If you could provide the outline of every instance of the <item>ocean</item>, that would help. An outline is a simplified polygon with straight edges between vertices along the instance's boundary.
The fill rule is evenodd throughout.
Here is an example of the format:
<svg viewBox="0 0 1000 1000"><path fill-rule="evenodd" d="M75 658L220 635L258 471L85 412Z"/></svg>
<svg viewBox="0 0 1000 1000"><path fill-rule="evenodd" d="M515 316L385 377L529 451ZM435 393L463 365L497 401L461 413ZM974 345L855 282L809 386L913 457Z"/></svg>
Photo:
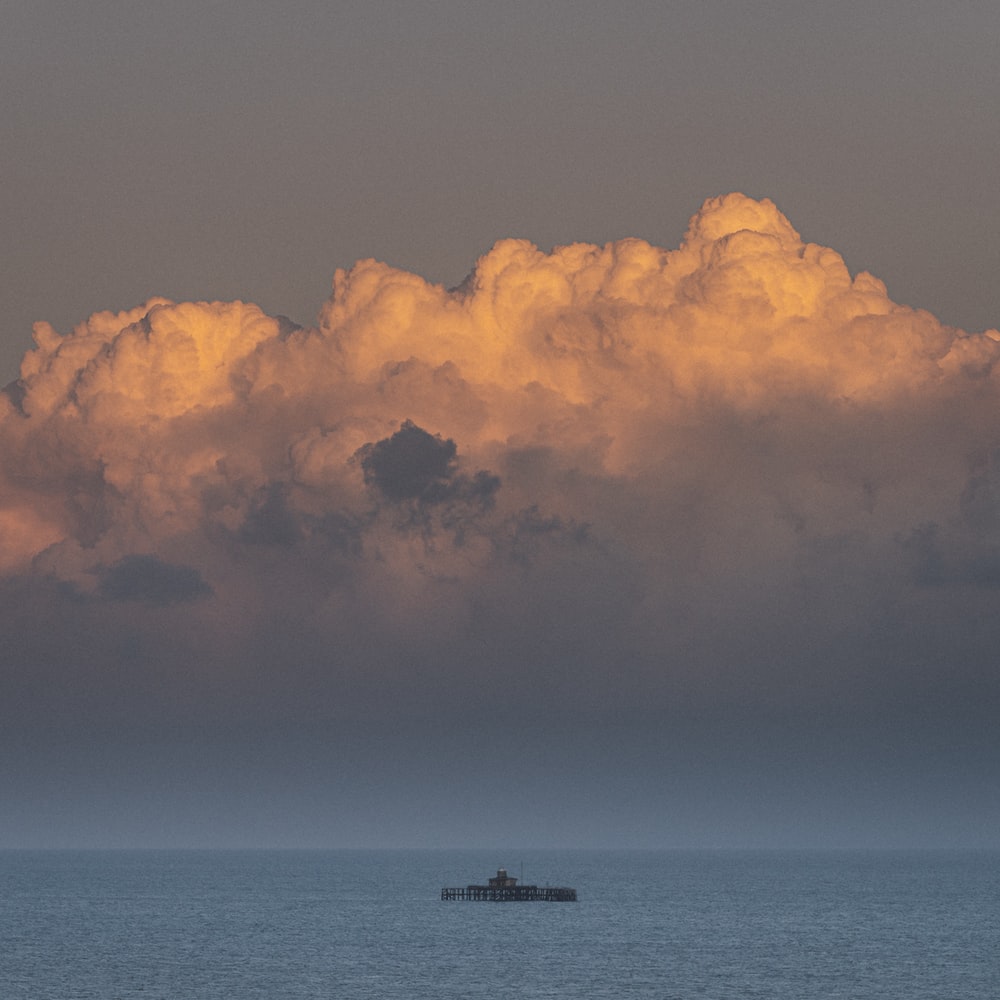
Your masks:
<svg viewBox="0 0 1000 1000"><path fill-rule="evenodd" d="M996 1000L1000 995L1000 852L798 851L260 851L0 851L0 997L4 1000L301 1000L317 998L425 1000L449 998L655 998L665 1000L922 1000ZM441 902L440 888L483 882L500 867L532 884L576 887L578 903Z"/></svg>

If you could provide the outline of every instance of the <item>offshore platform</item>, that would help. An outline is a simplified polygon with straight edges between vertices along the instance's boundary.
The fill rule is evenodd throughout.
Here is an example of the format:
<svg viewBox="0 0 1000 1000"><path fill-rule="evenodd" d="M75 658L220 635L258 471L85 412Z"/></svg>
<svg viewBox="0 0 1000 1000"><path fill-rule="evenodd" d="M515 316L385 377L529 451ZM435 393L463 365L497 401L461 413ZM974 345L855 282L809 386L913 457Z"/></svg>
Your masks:
<svg viewBox="0 0 1000 1000"><path fill-rule="evenodd" d="M506 869L499 868L495 877L489 878L487 885L472 885L454 888L441 888L441 899L445 901L489 901L493 902L520 901L577 902L577 893L575 889L562 887L541 887L534 885L518 885L518 879L509 875Z"/></svg>

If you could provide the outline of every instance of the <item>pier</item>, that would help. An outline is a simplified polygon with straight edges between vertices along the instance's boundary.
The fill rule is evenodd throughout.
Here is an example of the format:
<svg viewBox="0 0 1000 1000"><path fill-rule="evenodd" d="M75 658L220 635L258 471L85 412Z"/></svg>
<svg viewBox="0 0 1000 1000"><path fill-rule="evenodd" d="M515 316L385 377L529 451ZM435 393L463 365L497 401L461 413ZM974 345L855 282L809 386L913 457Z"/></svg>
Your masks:
<svg viewBox="0 0 1000 1000"><path fill-rule="evenodd" d="M508 875L506 869L500 868L495 877L490 878L487 885L471 885L453 888L441 888L441 899L445 901L482 901L499 902L514 901L577 902L577 893L575 889L563 887L540 887L536 885L518 885L518 879Z"/></svg>

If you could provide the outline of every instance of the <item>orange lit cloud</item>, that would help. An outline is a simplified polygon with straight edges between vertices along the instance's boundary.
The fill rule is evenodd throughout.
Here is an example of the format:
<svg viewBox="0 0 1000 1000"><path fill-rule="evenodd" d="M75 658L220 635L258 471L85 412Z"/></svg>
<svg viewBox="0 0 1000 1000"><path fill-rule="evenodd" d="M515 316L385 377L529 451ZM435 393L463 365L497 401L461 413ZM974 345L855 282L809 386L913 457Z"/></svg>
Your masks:
<svg viewBox="0 0 1000 1000"><path fill-rule="evenodd" d="M297 643L334 650L340 664L364 660L371 635L394 649L423 650L413 684L435 680L429 663L464 655L497 668L467 675L460 684L504 686L522 642L560 650L578 665L574 697L597 705L625 687L660 698L682 672L738 672L734 665L867 634L958 591L1000 587L1000 433L995 428L1000 333L969 335L892 300L875 276L851 273L836 251L804 241L772 203L732 194L705 202L676 251L628 238L602 247L576 243L546 253L522 240L501 240L454 291L371 260L339 272L315 328L297 328L248 304L152 302L124 314L99 313L63 337L41 322L17 383L7 389L0 428L0 559L9 577L53 580L90 608L131 602L137 614L182 616L220 656L239 646L244 621L293 622Z"/></svg>

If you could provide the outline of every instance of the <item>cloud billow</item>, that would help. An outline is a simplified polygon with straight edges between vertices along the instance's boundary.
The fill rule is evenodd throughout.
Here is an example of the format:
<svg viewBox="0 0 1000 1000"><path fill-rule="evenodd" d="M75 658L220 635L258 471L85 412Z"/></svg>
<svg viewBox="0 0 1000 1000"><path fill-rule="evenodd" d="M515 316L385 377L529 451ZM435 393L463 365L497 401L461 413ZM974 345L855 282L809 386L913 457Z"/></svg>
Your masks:
<svg viewBox="0 0 1000 1000"><path fill-rule="evenodd" d="M373 484L390 500L425 499L434 502L443 482L452 474L456 447L453 441L444 441L429 434L407 420L400 429L389 438L364 447L359 453L366 482Z"/></svg>

